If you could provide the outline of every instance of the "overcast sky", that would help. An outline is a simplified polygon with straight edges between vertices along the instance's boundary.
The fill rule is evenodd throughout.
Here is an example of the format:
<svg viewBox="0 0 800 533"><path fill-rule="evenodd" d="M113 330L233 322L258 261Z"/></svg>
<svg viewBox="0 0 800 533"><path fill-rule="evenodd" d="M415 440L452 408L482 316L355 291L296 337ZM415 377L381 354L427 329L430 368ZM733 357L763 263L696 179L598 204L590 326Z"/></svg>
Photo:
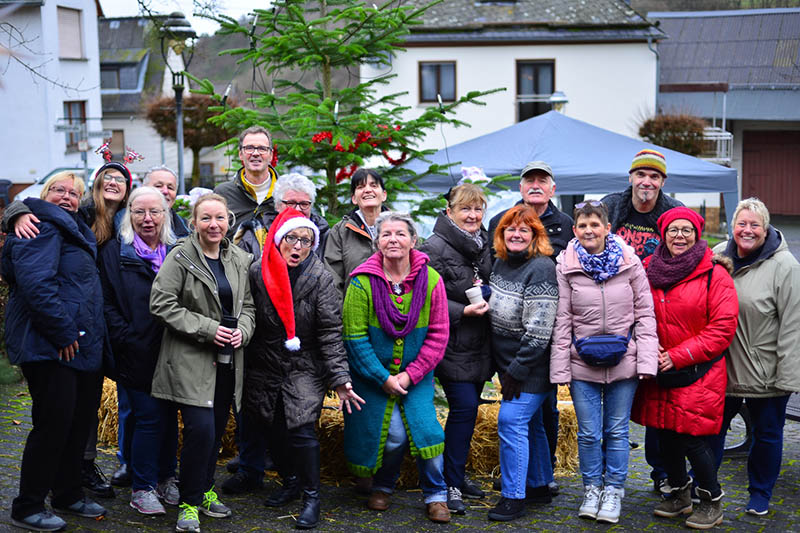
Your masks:
<svg viewBox="0 0 800 533"><path fill-rule="evenodd" d="M199 34L212 34L219 27L215 22L207 19L192 16L194 9L192 0L147 0L152 11L157 13L168 14L174 11L181 11L188 17L193 29ZM242 15L250 12L255 8L268 8L271 4L271 0L216 0L216 4L220 7L222 13L237 19ZM105 16L110 17L135 16L140 14L139 9L139 3L135 0L99 0Z"/></svg>

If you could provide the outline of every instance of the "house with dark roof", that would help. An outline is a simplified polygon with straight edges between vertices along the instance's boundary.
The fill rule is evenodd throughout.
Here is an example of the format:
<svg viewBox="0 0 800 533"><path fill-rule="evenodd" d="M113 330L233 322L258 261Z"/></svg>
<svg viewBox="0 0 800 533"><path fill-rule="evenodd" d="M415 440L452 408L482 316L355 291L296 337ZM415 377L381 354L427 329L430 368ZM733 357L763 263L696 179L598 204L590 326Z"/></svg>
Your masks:
<svg viewBox="0 0 800 533"><path fill-rule="evenodd" d="M3 62L0 77L1 104L0 109L4 131L0 152L3 165L0 176L12 181L11 197L32 183L42 178L56 168L95 168L102 160L88 149L91 134L101 129L101 100L99 86L97 20L103 13L98 0L75 0L55 2L40 0L15 1L1 0L0 5L0 21L4 30L0 50Z"/></svg>
<svg viewBox="0 0 800 533"><path fill-rule="evenodd" d="M800 185L796 177L800 162L800 8L782 8L727 11L689 12L649 12L648 19L660 22L659 28L669 37L659 45L660 57L658 107L663 112L687 112L715 122L716 126L734 134L730 165L739 170L741 197L757 196L765 202L772 214L800 215Z"/></svg>
<svg viewBox="0 0 800 533"><path fill-rule="evenodd" d="M398 76L379 90L381 95L409 91L399 102L410 107L409 113L420 112L425 107L438 105L438 99L453 101L469 91L502 88L506 91L484 97L487 106L461 106L457 118L471 124L470 128L444 128L444 134L432 133L425 141L425 148L437 148L475 138L551 110L559 101L568 100L562 111L567 115L625 135L637 136L638 121L654 113L657 82L657 43L665 37L662 31L622 0L449 0L429 8L422 16L422 24L411 28L411 33L402 44L407 50L392 58L391 66L362 65L361 76L365 79L389 72ZM411 0L412 4L424 5L426 0Z"/></svg>
<svg viewBox="0 0 800 533"><path fill-rule="evenodd" d="M177 172L178 145L173 141L162 138L150 125L144 115L146 103L151 99L163 96L174 96L171 74L161 54L161 45L157 30L147 17L121 17L117 18L99 18L98 23L101 92L104 129L111 132L111 149L116 157L121 157L125 146L129 146L144 157L143 161L135 162L130 165L131 170L141 176L151 167L164 164ZM214 175L222 173L218 167L225 158L222 151L217 152L210 148L201 152L200 174ZM176 72L184 69L182 59L169 49L168 60ZM184 169L192 169L192 152L187 148L184 152ZM188 182L189 170L185 170Z"/></svg>

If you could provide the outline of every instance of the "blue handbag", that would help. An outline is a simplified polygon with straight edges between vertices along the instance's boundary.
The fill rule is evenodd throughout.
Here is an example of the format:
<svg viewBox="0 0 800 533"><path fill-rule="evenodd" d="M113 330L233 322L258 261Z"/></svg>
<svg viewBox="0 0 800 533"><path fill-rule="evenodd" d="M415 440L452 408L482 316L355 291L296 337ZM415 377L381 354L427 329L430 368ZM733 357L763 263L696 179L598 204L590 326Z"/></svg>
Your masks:
<svg viewBox="0 0 800 533"><path fill-rule="evenodd" d="M618 364L627 351L628 345L632 336L633 328L632 324L627 336L611 334L604 334L585 337L577 340L573 334L573 343L577 352L584 362L591 366L602 367L611 367Z"/></svg>

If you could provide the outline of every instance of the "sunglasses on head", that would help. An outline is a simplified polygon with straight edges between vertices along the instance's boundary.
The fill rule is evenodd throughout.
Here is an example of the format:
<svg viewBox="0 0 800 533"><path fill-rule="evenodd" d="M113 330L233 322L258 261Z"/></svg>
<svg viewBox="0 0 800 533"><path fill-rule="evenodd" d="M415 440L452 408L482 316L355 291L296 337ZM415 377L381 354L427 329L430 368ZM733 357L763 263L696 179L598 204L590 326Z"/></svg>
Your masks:
<svg viewBox="0 0 800 533"><path fill-rule="evenodd" d="M575 209L581 209L588 205L595 207L605 207L605 203L604 205L603 202L594 200L588 200L590 201L586 201L576 204L575 205Z"/></svg>

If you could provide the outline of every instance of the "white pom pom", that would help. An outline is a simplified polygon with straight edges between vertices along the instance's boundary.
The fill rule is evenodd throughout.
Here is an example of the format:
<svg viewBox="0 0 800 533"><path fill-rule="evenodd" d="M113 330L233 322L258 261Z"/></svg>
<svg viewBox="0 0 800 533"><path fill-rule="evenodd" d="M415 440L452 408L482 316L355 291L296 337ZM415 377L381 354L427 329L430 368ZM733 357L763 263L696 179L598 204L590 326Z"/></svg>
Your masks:
<svg viewBox="0 0 800 533"><path fill-rule="evenodd" d="M298 351L300 348L300 342L299 338L295 337L286 340L285 343L286 348L291 351Z"/></svg>

